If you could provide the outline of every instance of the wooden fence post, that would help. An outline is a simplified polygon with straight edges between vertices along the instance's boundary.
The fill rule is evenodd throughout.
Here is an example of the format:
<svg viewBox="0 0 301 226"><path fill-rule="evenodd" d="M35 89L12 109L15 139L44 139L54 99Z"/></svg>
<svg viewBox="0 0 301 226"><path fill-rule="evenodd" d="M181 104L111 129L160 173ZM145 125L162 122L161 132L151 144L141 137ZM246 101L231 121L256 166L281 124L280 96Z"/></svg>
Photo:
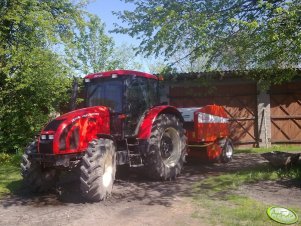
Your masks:
<svg viewBox="0 0 301 226"><path fill-rule="evenodd" d="M267 91L263 90L258 86L257 87L258 92L257 99L257 129L259 142L258 143L259 147L267 147L265 148L271 147L271 123L270 102L270 94L267 93Z"/></svg>

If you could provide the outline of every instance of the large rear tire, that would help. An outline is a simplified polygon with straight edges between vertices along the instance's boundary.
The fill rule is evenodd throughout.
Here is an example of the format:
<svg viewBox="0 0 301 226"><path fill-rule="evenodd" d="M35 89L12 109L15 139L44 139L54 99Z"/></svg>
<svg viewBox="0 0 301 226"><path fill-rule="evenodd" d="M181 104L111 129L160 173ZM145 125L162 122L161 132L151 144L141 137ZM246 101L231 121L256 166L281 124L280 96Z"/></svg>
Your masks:
<svg viewBox="0 0 301 226"><path fill-rule="evenodd" d="M169 114L160 114L154 122L152 127L151 134L149 141L148 149L144 160L145 166L145 170L148 176L153 179L160 180L168 180L175 179L180 173L184 163L186 154L186 138L182 123L175 115Z"/></svg>
<svg viewBox="0 0 301 226"><path fill-rule="evenodd" d="M35 161L30 157L30 153L35 153L37 149L37 145L35 141L26 148L25 153L22 157L22 161L20 165L21 167L21 174L23 178L23 182L26 187L27 188L32 192L37 193L41 193L46 192L55 187L55 186L57 179L57 174L55 169L47 168L42 167L39 163Z"/></svg>
<svg viewBox="0 0 301 226"><path fill-rule="evenodd" d="M81 174L80 175L81 186L82 195L88 200L94 202L100 201L105 199L111 195L114 179L115 181L116 167L116 155L115 146L112 140L101 138L97 140L93 140L90 144L82 160L82 165L80 169Z"/></svg>

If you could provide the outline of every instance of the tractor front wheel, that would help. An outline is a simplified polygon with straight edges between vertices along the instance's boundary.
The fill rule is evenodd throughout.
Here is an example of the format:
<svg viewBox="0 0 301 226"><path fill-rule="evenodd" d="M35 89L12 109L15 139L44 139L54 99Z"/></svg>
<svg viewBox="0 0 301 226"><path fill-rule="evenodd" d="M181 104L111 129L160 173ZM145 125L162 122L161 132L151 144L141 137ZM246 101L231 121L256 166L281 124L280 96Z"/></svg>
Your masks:
<svg viewBox="0 0 301 226"><path fill-rule="evenodd" d="M185 160L186 150L186 138L183 127L182 123L175 115L169 114L160 114L154 122L152 127L151 134L149 141L148 149L144 160L145 164L145 170L148 176L153 179L160 180L167 180L174 179L181 171L183 164Z"/></svg>
<svg viewBox="0 0 301 226"><path fill-rule="evenodd" d="M112 140L108 139L101 139L94 140L90 143L88 148L82 160L82 165L80 169L80 173L81 189L83 196L88 200L94 202L100 201L105 199L111 194L116 172L116 155L115 146Z"/></svg>
<svg viewBox="0 0 301 226"><path fill-rule="evenodd" d="M32 192L39 193L46 192L55 186L55 184L57 180L57 174L55 169L42 167L38 162L34 161L30 158L30 153L35 153L37 148L36 142L34 142L28 146L25 151L25 153L22 157L22 161L20 165L21 167L21 174L23 178L24 185Z"/></svg>

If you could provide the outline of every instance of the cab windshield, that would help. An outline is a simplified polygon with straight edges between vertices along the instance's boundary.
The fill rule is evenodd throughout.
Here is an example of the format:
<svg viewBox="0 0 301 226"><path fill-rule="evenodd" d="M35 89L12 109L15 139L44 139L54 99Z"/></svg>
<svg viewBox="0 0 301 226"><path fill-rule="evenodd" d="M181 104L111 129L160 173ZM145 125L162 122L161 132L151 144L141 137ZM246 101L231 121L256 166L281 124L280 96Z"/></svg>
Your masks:
<svg viewBox="0 0 301 226"><path fill-rule="evenodd" d="M86 103L87 107L96 106L105 106L110 107L113 112L122 112L123 82L123 80L119 78L115 78L117 79L101 79L97 81L89 83L86 88L87 98Z"/></svg>

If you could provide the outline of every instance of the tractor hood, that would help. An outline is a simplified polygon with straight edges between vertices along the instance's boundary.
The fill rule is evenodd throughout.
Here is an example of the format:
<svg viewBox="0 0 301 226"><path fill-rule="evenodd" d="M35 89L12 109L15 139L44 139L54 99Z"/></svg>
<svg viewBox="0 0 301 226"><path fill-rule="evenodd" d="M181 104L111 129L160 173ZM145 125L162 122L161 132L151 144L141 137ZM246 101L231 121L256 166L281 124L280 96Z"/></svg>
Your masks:
<svg viewBox="0 0 301 226"><path fill-rule="evenodd" d="M39 141L38 150L40 153L51 154L63 154L76 153L84 151L88 146L89 142L97 138L97 134L110 134L110 119L109 121L110 113L108 107L97 106L95 107L90 107L76 110L63 115L55 119L48 123L42 131L39 137Z"/></svg>
<svg viewBox="0 0 301 226"><path fill-rule="evenodd" d="M92 107L84 108L72 111L60 116L54 120L62 120L71 119L71 121L74 121L78 119L83 117L83 118L92 116L96 116L101 114L109 110L108 109L107 107L94 106L96 107Z"/></svg>

